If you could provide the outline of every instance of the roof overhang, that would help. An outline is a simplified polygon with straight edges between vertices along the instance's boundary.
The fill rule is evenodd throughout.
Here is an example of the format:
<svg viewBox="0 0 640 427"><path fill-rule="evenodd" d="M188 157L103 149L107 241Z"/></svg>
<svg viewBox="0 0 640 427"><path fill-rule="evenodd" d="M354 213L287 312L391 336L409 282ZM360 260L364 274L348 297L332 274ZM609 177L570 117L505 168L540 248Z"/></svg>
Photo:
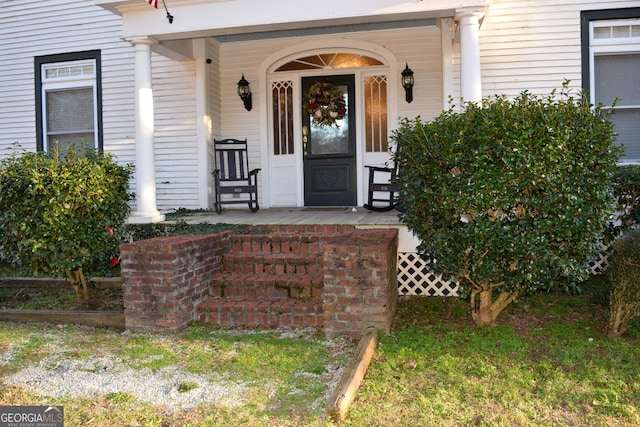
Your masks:
<svg viewBox="0 0 640 427"><path fill-rule="evenodd" d="M206 37L214 37L247 34L261 34L294 31L298 32L313 29L334 27L357 26L408 21L417 22L437 18L454 16L456 10L466 8L487 8L492 0L325 0L320 6L310 7L297 0L165 0L167 7L174 18L173 23L169 23L161 0L157 11L144 0L95 0L96 4L123 17L123 38L130 38L150 36L159 41Z"/></svg>

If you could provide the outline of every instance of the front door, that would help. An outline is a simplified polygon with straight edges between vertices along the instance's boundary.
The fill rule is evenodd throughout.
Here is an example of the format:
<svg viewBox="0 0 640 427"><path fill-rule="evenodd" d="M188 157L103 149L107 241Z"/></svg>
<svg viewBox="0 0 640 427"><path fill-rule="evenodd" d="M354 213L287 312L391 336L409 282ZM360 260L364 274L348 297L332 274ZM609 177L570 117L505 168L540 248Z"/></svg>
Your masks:
<svg viewBox="0 0 640 427"><path fill-rule="evenodd" d="M303 111L303 158L304 180L304 200L305 206L355 206L357 202L356 183L355 129L354 90L355 83L353 74L336 76L306 77L302 79L303 99L304 103L310 88L318 82L328 83L340 89L344 94L346 110L343 117L328 125L320 125L312 118L312 114Z"/></svg>

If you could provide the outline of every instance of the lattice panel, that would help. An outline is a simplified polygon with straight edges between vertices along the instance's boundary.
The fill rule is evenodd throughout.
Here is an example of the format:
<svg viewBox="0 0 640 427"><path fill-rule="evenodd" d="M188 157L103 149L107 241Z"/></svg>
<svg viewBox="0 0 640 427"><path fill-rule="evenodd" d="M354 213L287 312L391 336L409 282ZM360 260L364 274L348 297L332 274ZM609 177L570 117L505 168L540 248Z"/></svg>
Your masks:
<svg viewBox="0 0 640 427"><path fill-rule="evenodd" d="M400 295L440 296L457 296L458 283L449 280L443 279L441 275L437 275L431 272L427 264L417 253L409 252L398 253L398 289Z"/></svg>
<svg viewBox="0 0 640 427"><path fill-rule="evenodd" d="M608 265L608 259L612 251L611 245L607 246L600 242L600 251L597 258L590 262L589 265L591 269L593 275L603 273L606 269Z"/></svg>
<svg viewBox="0 0 640 427"><path fill-rule="evenodd" d="M398 291L400 295L435 296L457 296L458 283L449 280L443 279L441 275L437 275L431 272L429 268L428 263L421 258L418 253L408 252L398 253ZM599 274L605 271L608 264L608 258L612 251L611 247L600 243L601 250L597 258L590 262L589 265L593 274Z"/></svg>

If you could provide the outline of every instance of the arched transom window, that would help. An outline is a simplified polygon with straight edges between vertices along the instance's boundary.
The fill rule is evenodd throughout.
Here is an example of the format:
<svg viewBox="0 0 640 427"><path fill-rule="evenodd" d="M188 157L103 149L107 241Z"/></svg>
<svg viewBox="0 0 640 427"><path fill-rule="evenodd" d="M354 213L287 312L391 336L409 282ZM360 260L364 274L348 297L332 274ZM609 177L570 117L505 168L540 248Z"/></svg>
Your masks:
<svg viewBox="0 0 640 427"><path fill-rule="evenodd" d="M363 55L350 53L322 53L298 58L288 62L279 67L274 71L279 72L321 69L332 69L377 66L384 65L381 61L371 57Z"/></svg>

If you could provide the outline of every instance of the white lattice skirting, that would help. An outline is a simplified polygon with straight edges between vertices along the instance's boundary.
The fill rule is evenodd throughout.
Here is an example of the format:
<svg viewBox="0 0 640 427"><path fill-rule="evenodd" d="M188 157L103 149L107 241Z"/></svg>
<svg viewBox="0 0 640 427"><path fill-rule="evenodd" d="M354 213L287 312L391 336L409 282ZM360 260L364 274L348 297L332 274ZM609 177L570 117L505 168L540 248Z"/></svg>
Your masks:
<svg viewBox="0 0 640 427"><path fill-rule="evenodd" d="M398 254L398 286L400 295L439 296L457 296L457 290L458 286L457 282L443 279L441 275L437 275L431 272L427 263L416 252L402 252Z"/></svg>
<svg viewBox="0 0 640 427"><path fill-rule="evenodd" d="M422 259L417 252L400 252L398 255L398 290L400 295L433 296L458 296L458 283L453 281L443 279L441 275L437 275L431 272L429 268L429 264ZM605 270L608 264L608 258L611 252L610 247L601 244L601 251L596 259L589 263L593 274L600 274Z"/></svg>

